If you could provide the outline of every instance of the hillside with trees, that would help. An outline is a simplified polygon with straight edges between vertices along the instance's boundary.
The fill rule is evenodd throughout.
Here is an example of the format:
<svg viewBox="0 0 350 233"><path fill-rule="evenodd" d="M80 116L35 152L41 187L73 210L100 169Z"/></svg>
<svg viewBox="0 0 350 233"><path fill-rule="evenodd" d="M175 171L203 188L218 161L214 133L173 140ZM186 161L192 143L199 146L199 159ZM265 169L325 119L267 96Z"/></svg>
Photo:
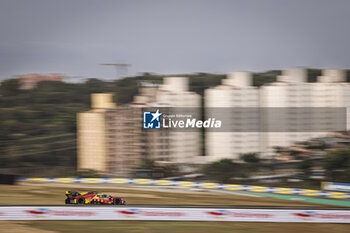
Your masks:
<svg viewBox="0 0 350 233"><path fill-rule="evenodd" d="M162 83L163 75L145 73L138 76L111 81L104 81L97 79L92 79L79 83L71 83L47 81L40 82L37 88L29 90L20 90L19 79L8 79L0 82L0 162L2 171L8 169L17 173L39 175L34 172L42 173L59 173L74 169L76 165L76 113L90 109L90 93L110 92L115 94L115 101L119 105L125 104L132 101L133 96L137 94L141 81L148 81L154 83ZM207 88L219 85L226 75L220 74L197 73L193 74L174 75L189 77L190 81L190 89L200 94ZM253 74L253 83L256 87L266 83L275 81L281 71L270 71L266 72ZM314 76L318 74L317 70L311 71Z"/></svg>

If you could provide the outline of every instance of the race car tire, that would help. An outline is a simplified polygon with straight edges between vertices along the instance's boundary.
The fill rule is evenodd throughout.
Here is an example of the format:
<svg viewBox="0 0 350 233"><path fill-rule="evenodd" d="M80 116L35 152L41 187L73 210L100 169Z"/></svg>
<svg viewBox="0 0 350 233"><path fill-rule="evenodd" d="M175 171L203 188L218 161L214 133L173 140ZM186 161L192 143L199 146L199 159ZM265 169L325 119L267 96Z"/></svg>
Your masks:
<svg viewBox="0 0 350 233"><path fill-rule="evenodd" d="M119 198L115 198L113 202L114 205L120 205L121 201Z"/></svg>
<svg viewBox="0 0 350 233"><path fill-rule="evenodd" d="M77 199L77 204L81 204L79 205L85 204L85 199L81 197Z"/></svg>
<svg viewBox="0 0 350 233"><path fill-rule="evenodd" d="M70 204L70 199L66 198L68 199L65 199L65 204Z"/></svg>

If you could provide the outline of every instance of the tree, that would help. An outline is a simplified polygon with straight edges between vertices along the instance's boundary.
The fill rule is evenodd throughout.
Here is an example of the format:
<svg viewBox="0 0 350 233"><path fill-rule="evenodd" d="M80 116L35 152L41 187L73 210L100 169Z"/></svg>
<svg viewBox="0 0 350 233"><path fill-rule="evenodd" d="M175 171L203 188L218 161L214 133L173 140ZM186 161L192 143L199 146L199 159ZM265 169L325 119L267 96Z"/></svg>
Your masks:
<svg viewBox="0 0 350 233"><path fill-rule="evenodd" d="M306 179L310 177L311 173L311 169L313 165L313 163L311 159L305 159L301 161L297 166L297 167L302 173L303 178Z"/></svg>
<svg viewBox="0 0 350 233"><path fill-rule="evenodd" d="M229 183L231 179L232 178L239 175L240 173L240 166L239 164L235 163L230 159L224 159L211 163L207 165L202 168L202 172L210 178L211 178L219 182L225 183Z"/></svg>
<svg viewBox="0 0 350 233"><path fill-rule="evenodd" d="M306 148L308 149L315 150L323 150L327 149L327 144L324 142L320 142L316 144L315 143L313 144L307 144Z"/></svg>
<svg viewBox="0 0 350 233"><path fill-rule="evenodd" d="M257 164L261 161L260 160L258 156L257 153L245 153L247 154L242 154L240 157L240 159L247 163L253 164Z"/></svg>
<svg viewBox="0 0 350 233"><path fill-rule="evenodd" d="M257 153L245 153L247 154L242 154L240 155L240 159L244 161L245 163L246 164L242 164L241 167L244 168L247 174L255 172L259 168L261 164L260 165L260 160Z"/></svg>
<svg viewBox="0 0 350 233"><path fill-rule="evenodd" d="M9 79L1 82L0 87L0 95L5 96L14 96L20 93L20 80L18 79Z"/></svg>
<svg viewBox="0 0 350 233"><path fill-rule="evenodd" d="M168 177L175 176L179 175L179 170L177 166L173 164L165 164L167 165L156 163L158 162L153 159L144 159L141 164L136 170L135 172L136 172L135 176L145 176L155 178Z"/></svg>
<svg viewBox="0 0 350 233"><path fill-rule="evenodd" d="M92 169L81 169L83 170L76 171L73 175L78 177L81 178L97 178L101 177L100 172Z"/></svg>
<svg viewBox="0 0 350 233"><path fill-rule="evenodd" d="M324 164L324 168L326 171L328 176L334 181L348 181L346 177L344 176L349 173L350 167L350 149L346 148L342 148L338 149L331 150L327 153L326 158Z"/></svg>
<svg viewBox="0 0 350 233"><path fill-rule="evenodd" d="M285 148L284 148L280 146L274 146L273 148L275 153L280 153L285 151Z"/></svg>
<svg viewBox="0 0 350 233"><path fill-rule="evenodd" d="M261 73L254 73L253 76L253 85L256 86L261 86L267 83L275 82L278 75L281 75L281 71L273 70L271 71L269 71Z"/></svg>

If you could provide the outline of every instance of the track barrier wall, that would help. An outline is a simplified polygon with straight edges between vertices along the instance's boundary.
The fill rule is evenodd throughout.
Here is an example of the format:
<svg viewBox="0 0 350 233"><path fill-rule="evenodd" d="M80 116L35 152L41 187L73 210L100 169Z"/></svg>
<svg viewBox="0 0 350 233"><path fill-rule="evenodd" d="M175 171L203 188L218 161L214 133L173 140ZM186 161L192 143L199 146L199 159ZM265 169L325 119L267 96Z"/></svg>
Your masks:
<svg viewBox="0 0 350 233"><path fill-rule="evenodd" d="M290 209L286 210L276 209L224 209L202 208L138 208L116 207L82 207L30 206L20 207L16 205L11 207L0 207L0 220L134 220L167 221L219 221L242 222L291 222L324 223L350 223L350 211L342 210L294 210Z"/></svg>

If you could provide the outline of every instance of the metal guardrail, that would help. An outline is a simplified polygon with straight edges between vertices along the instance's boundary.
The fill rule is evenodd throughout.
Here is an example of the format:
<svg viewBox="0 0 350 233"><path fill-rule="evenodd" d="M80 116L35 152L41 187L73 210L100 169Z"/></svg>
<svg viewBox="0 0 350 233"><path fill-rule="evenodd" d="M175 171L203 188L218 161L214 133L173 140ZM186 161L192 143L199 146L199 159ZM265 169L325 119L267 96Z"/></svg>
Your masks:
<svg viewBox="0 0 350 233"><path fill-rule="evenodd" d="M350 194L342 192L324 191L319 190L303 189L290 188L268 187L262 186L240 185L231 184L209 183L182 181L163 180L145 179L114 178L19 178L16 180L25 181L47 182L66 183L94 183L117 184L129 184L144 185L167 186L174 186L195 188L206 189L218 189L238 191L245 191L261 193L267 193L297 195L316 197L330 198L335 199L350 199Z"/></svg>

